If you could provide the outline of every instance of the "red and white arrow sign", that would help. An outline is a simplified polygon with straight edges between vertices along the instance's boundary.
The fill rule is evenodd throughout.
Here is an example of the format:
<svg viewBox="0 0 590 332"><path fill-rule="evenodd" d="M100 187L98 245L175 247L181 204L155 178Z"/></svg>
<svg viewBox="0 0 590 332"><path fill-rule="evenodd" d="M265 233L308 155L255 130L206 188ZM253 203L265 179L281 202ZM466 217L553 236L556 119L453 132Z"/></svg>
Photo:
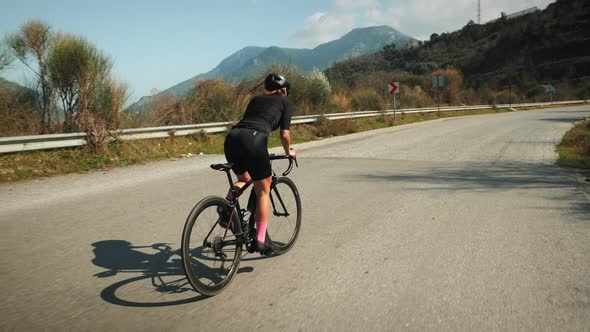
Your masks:
<svg viewBox="0 0 590 332"><path fill-rule="evenodd" d="M389 94L399 93L399 82L389 82L388 84Z"/></svg>

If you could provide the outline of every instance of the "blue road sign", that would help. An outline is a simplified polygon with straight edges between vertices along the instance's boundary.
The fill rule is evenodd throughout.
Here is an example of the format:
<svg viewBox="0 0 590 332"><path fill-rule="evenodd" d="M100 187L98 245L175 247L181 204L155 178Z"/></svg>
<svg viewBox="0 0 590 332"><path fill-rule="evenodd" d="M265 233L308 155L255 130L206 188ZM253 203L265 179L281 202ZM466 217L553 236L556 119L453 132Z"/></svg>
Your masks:
<svg viewBox="0 0 590 332"><path fill-rule="evenodd" d="M432 77L433 87L436 88L440 88L444 87L444 76L442 75L433 75Z"/></svg>

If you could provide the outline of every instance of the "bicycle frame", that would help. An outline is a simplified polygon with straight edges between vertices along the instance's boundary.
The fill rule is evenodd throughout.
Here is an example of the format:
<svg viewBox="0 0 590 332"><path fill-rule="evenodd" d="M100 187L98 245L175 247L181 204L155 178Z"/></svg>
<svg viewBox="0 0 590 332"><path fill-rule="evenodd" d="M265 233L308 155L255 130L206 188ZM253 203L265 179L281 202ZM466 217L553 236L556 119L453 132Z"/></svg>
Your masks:
<svg viewBox="0 0 590 332"><path fill-rule="evenodd" d="M289 214L283 201L281 196L276 187L276 176L273 176L273 181L271 185L271 190L274 191L276 196L278 200L281 205L283 213L278 212L272 194L269 195L273 213L276 216L283 216L287 217L291 214Z"/></svg>
<svg viewBox="0 0 590 332"><path fill-rule="evenodd" d="M242 228L246 225L241 207L238 198L253 184L252 180L248 181L242 188L237 189L233 187L234 182L230 171L231 169L228 163L221 170L225 171L230 189L233 199L229 201L231 210L232 211L230 216L228 225L224 234L224 238L234 222L238 222ZM283 201L276 187L277 180L277 176L273 169L272 173L271 188L271 193L269 196L274 216L290 216ZM254 223L253 218L251 218L246 229L240 229L240 233L234 234L236 238L235 240L221 241L221 248L227 245L241 245L247 243L247 237L250 229L254 227ZM293 162L294 160L297 167L297 161L289 156L277 156L270 154L270 160L289 159L289 165L286 171L281 175L285 176L290 173L293 167ZM277 205L272 193L273 191L284 212L278 212ZM207 235L204 240L203 245L209 247L207 241L213 230L217 224L216 224ZM253 187L251 195L255 195L254 189ZM236 221L234 217L238 216Z"/></svg>

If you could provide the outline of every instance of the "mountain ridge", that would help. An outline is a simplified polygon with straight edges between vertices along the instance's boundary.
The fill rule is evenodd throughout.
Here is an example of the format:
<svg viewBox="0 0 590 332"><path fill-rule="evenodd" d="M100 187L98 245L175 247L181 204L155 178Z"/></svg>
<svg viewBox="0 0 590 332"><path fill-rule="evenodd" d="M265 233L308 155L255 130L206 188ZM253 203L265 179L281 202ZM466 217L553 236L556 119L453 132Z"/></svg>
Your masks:
<svg viewBox="0 0 590 332"><path fill-rule="evenodd" d="M214 79L222 77L229 82L237 82L254 77L262 72L271 64L292 65L304 73L309 73L315 68L322 70L327 68L336 62L380 51L386 45L395 44L401 47L405 46L409 43L417 43L416 39L393 28L385 25L370 27L356 28L335 40L323 43L311 49L307 48L284 48L276 46L265 47L253 46L244 47L225 58L213 69L183 81L153 96L145 96L128 108L140 107L152 98L159 95L170 94L176 96L183 96L196 85L197 81L209 79Z"/></svg>

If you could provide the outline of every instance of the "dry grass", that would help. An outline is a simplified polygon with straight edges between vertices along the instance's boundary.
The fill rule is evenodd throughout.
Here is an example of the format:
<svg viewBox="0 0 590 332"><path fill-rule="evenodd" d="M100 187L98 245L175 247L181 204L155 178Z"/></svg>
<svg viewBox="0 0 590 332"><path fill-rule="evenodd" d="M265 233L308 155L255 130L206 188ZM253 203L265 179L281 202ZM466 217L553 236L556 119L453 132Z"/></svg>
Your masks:
<svg viewBox="0 0 590 332"><path fill-rule="evenodd" d="M355 111L371 111L376 110L385 109L389 108L389 104L387 100L382 96L372 89L363 88L353 91L351 104Z"/></svg>
<svg viewBox="0 0 590 332"><path fill-rule="evenodd" d="M117 142L108 144L103 152L94 152L89 148L77 149L65 149L0 155L0 182L7 182L30 179L77 172L85 172L129 165L170 158L186 157L190 155L207 154L223 154L223 148L224 134L214 134L196 133L195 135L158 139ZM291 126L292 143L296 144L328 137L341 135L404 124L425 121L439 118L436 112L430 113L397 114L394 122L393 116L385 115L377 117L331 121L320 121L315 124ZM440 117L449 117L510 112L506 109L492 109L488 110L443 112ZM277 130L270 135L269 147L281 146Z"/></svg>
<svg viewBox="0 0 590 332"><path fill-rule="evenodd" d="M419 108L431 106L433 102L432 96L430 96L419 86L415 86L411 88L408 87L404 89L400 90L399 102L403 108Z"/></svg>
<svg viewBox="0 0 590 332"><path fill-rule="evenodd" d="M570 167L590 169L590 118L586 118L586 119L578 123L563 136L562 141L558 146L557 149L559 156L557 164L561 166Z"/></svg>
<svg viewBox="0 0 590 332"><path fill-rule="evenodd" d="M205 140L199 133L193 136L177 137L162 139L142 140L111 143L102 151L96 152L88 148L78 148L42 151L36 151L3 155L0 156L0 182L7 182L44 177L62 174L85 172L143 163L149 161L193 155L204 154L218 154L223 153L223 135L208 135Z"/></svg>
<svg viewBox="0 0 590 332"><path fill-rule="evenodd" d="M334 112L350 112L351 110L351 105L352 103L351 98L344 93L340 92L332 94L332 95L330 99L330 103L335 110Z"/></svg>

